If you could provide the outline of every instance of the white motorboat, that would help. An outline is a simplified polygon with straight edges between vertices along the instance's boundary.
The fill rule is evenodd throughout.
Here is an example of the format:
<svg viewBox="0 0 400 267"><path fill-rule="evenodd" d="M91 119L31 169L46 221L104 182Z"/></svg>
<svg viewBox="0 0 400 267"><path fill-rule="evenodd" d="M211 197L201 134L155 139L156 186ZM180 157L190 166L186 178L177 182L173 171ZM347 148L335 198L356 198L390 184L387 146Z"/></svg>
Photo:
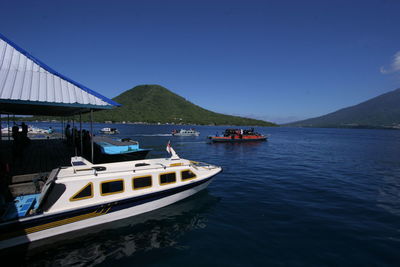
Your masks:
<svg viewBox="0 0 400 267"><path fill-rule="evenodd" d="M222 171L221 167L179 158L168 143L167 150L172 154L171 158L150 159L94 165L81 157L72 157L71 166L54 169L45 181L36 180L30 183L20 184L12 184L8 187L15 198L13 202L9 203L0 223L0 249L51 237L57 235L137 215L166 206L190 196L207 187L215 175Z"/></svg>
<svg viewBox="0 0 400 267"><path fill-rule="evenodd" d="M104 127L106 128L102 128L100 131L101 133L106 134L116 134L120 132L115 128Z"/></svg>
<svg viewBox="0 0 400 267"><path fill-rule="evenodd" d="M182 129L179 131L176 130L172 131L172 135L175 136L199 136L200 134L200 132L196 131L193 129L185 130L187 129Z"/></svg>

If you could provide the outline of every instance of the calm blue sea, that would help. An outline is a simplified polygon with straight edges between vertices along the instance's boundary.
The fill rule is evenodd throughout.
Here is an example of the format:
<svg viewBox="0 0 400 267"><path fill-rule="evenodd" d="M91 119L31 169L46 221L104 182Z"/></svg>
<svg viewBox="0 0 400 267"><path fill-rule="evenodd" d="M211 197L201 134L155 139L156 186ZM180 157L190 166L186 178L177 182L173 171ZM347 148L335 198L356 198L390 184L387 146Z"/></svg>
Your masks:
<svg viewBox="0 0 400 267"><path fill-rule="evenodd" d="M181 157L222 166L224 170L206 190L188 199L150 213L54 239L25 253L24 263L33 266L207 266L400 266L400 131L390 130L274 128L255 128L259 132L270 135L268 142L233 144L208 144L206 137L221 131L226 127L194 127L202 133L199 137L173 137L169 135L175 126L139 125L112 125L120 129L120 137L129 137L140 142L141 147L154 149L148 157L167 157L165 147L169 139L174 148ZM107 125L95 124L96 131ZM52 124L53 128L60 128L60 124Z"/></svg>

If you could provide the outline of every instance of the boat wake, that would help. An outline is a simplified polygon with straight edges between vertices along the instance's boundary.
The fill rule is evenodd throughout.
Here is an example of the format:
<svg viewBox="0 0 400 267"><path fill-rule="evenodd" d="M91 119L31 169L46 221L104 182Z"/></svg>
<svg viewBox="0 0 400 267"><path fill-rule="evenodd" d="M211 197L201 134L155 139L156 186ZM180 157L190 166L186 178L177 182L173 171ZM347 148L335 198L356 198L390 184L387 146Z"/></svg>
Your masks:
<svg viewBox="0 0 400 267"><path fill-rule="evenodd" d="M132 135L135 136L172 136L172 134L134 134L136 135Z"/></svg>
<svg viewBox="0 0 400 267"><path fill-rule="evenodd" d="M179 141L175 143L180 144L199 144L208 143L208 141L196 141L190 142L192 141L180 142Z"/></svg>

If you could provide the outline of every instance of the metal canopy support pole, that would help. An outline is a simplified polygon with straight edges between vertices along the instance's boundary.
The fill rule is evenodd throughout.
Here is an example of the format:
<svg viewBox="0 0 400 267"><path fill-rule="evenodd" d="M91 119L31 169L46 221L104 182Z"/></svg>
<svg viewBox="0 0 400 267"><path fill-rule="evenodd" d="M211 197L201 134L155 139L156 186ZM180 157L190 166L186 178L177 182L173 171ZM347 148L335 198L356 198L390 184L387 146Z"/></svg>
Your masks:
<svg viewBox="0 0 400 267"><path fill-rule="evenodd" d="M93 111L91 108L90 113L90 121L91 137L91 162L94 163L94 144L93 127Z"/></svg>
<svg viewBox="0 0 400 267"><path fill-rule="evenodd" d="M10 140L10 121L9 117L10 117L8 113L7 117L7 121L8 133L8 140Z"/></svg>
<svg viewBox="0 0 400 267"><path fill-rule="evenodd" d="M75 133L76 135L75 131L75 127L74 122L75 122L75 118L73 115L72 120L72 142L75 153L75 156L77 156L76 145L75 140L76 138Z"/></svg>
<svg viewBox="0 0 400 267"><path fill-rule="evenodd" d="M83 156L83 139L82 124L82 120L81 113L79 114L80 124L80 155Z"/></svg>

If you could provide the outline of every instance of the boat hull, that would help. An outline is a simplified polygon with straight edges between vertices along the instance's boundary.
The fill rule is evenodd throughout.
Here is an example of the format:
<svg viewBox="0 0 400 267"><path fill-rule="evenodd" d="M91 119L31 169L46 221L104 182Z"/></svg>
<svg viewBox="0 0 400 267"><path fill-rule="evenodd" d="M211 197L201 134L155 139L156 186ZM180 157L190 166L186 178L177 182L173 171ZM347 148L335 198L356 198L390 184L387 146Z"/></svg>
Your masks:
<svg viewBox="0 0 400 267"><path fill-rule="evenodd" d="M62 215L54 216L38 216L22 222L16 222L17 225L7 225L2 229L0 237L0 249L11 247L23 244L82 229L126 218L151 211L169 205L186 198L204 189L211 183L213 176L202 180L187 184L182 186L124 200L98 206L68 214L64 218ZM12 237L13 233L17 236ZM13 229L7 231L4 229Z"/></svg>

